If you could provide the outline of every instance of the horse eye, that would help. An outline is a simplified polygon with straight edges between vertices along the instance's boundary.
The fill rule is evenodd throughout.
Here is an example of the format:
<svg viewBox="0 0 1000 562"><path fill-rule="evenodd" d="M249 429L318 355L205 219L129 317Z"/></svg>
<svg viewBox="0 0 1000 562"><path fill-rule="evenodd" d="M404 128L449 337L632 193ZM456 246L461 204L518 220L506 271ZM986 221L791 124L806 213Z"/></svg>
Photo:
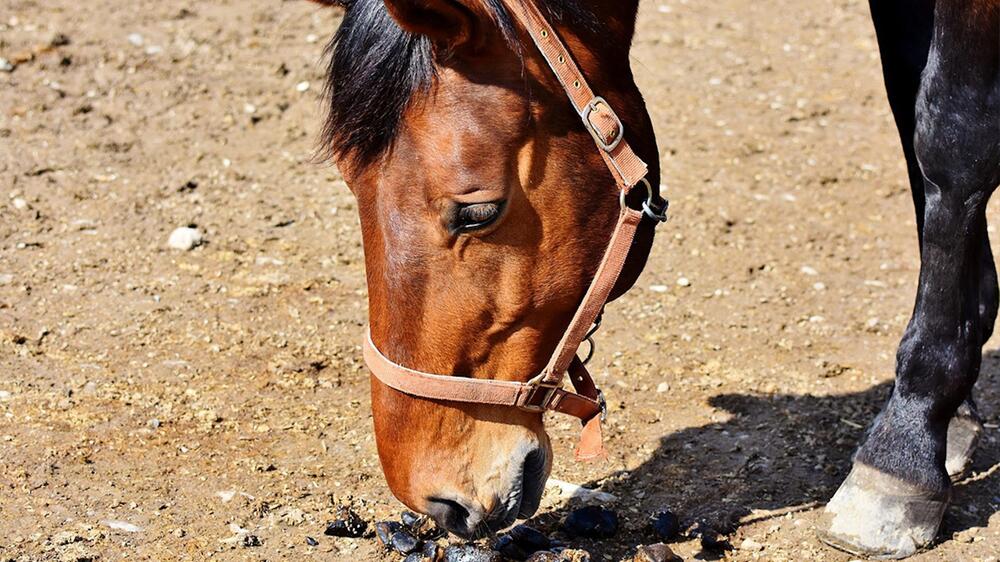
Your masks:
<svg viewBox="0 0 1000 562"><path fill-rule="evenodd" d="M501 214L504 207L504 202L493 202L469 204L460 205L455 211L451 227L451 230L456 233L460 233L469 232L485 228L494 223Z"/></svg>

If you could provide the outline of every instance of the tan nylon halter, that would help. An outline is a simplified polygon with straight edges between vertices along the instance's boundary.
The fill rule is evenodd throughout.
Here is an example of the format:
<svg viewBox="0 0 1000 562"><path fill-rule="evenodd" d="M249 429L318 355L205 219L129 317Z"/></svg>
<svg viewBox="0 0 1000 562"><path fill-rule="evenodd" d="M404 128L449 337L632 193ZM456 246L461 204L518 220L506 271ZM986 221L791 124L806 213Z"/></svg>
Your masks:
<svg viewBox="0 0 1000 562"><path fill-rule="evenodd" d="M646 178L647 167L625 140L623 125L606 100L595 95L565 46L532 0L502 0L514 19L524 27L565 90L570 101L591 134L619 189L622 210L596 275L549 362L542 372L526 383L480 379L434 374L409 369L390 360L381 353L372 340L369 332L364 342L364 359L373 375L389 387L409 395L430 399L513 407L535 412L554 411L580 418L584 424L576 454L578 461L606 457L602 441L601 422L605 413L604 401L591 376L576 354L601 312L622 270L644 212L659 220L665 219L650 209L652 191ZM625 195L640 182L646 186L648 197L642 212L624 205ZM567 371L576 393L560 388Z"/></svg>

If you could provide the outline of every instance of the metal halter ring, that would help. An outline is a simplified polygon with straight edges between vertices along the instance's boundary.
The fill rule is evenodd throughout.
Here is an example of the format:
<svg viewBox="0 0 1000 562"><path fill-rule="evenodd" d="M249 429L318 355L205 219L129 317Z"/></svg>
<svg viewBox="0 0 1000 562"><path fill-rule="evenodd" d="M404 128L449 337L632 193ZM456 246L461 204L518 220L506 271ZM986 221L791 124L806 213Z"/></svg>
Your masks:
<svg viewBox="0 0 1000 562"><path fill-rule="evenodd" d="M651 185L647 178L643 178L639 181L645 186L647 193L647 198L642 204L642 210L643 214L652 219L659 222L665 222L667 219L667 210L669 206L669 202L664 198L665 204L661 212L656 212L653 208L653 191ZM627 190L620 190L620 204L622 209L626 208L626 203L625 198L627 194Z"/></svg>

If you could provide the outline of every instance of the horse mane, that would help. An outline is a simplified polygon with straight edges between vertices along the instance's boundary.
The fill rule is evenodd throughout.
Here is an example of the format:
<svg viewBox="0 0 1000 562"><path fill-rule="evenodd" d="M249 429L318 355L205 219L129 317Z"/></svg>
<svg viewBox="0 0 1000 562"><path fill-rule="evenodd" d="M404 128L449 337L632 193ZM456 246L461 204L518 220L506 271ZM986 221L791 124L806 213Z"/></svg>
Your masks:
<svg viewBox="0 0 1000 562"><path fill-rule="evenodd" d="M327 114L321 137L321 152L324 157L350 158L363 165L375 160L389 149L398 132L404 112L416 94L429 88L435 73L434 52L429 38L404 31L389 15L382 0L339 0L346 11L341 25L326 50L329 58L325 91ZM597 29L597 21L593 14L581 7L578 0L547 0L545 7L554 21L571 21L590 31ZM501 0L481 0L492 14L503 35L519 54L513 22L503 7Z"/></svg>

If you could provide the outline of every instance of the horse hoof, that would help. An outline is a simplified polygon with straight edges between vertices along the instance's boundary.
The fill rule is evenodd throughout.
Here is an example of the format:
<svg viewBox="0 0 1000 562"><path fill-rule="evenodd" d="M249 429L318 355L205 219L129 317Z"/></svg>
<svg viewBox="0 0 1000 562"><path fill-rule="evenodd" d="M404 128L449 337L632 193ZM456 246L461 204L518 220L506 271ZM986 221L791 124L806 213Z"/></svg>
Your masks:
<svg viewBox="0 0 1000 562"><path fill-rule="evenodd" d="M847 478L827 505L818 524L819 539L829 545L854 555L878 559L903 559L929 545L936 535L948 502L948 493L932 494L868 466L856 463Z"/></svg>
<svg viewBox="0 0 1000 562"><path fill-rule="evenodd" d="M975 411L963 404L963 405L951 420L949 424L947 438L946 469L950 478L954 481L961 478L971 462L973 454L977 447L984 429L981 421Z"/></svg>

